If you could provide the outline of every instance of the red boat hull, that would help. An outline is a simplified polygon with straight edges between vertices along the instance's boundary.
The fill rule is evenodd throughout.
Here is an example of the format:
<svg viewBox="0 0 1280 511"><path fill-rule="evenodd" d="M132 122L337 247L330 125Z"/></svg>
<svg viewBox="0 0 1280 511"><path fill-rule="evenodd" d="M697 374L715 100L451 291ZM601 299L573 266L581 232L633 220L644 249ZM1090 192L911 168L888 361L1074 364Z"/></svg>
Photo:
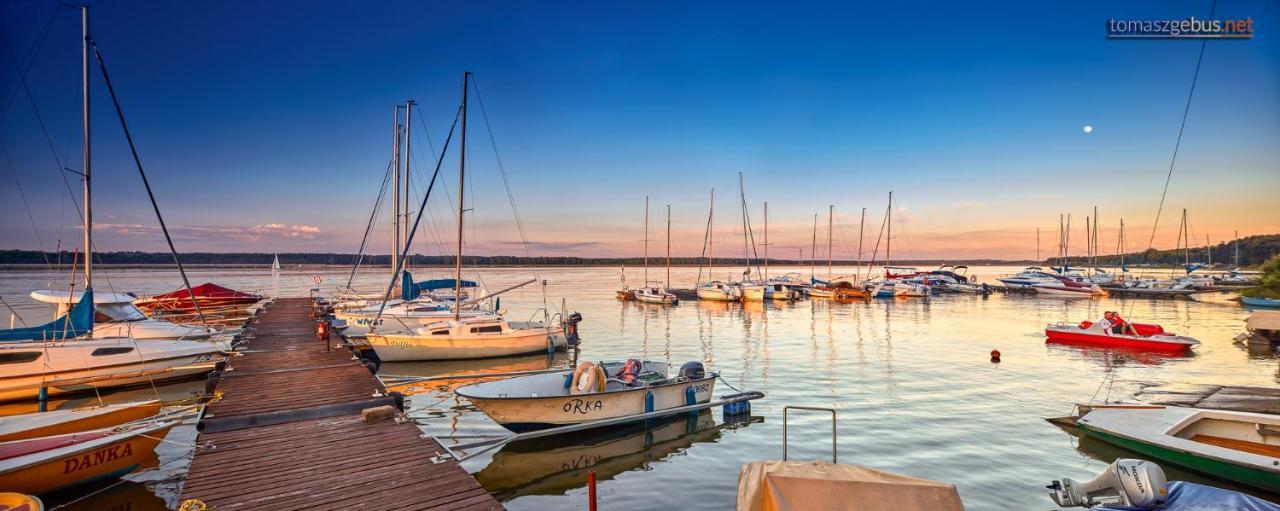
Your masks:
<svg viewBox="0 0 1280 511"><path fill-rule="evenodd" d="M1082 331L1074 332L1050 329L1046 329L1047 342L1078 345L1131 348L1170 353L1180 353L1187 350L1192 346L1183 343L1171 342L1166 342L1156 338L1145 338L1129 336L1095 334Z"/></svg>

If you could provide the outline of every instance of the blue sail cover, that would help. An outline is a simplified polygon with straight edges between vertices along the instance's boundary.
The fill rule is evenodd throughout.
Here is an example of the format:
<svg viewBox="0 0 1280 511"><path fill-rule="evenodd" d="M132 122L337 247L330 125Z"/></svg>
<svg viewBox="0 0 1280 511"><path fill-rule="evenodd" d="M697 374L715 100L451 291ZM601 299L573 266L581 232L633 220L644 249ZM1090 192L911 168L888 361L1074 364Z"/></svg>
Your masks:
<svg viewBox="0 0 1280 511"><path fill-rule="evenodd" d="M410 272L406 271L402 273L402 298L405 300L410 300L418 298L423 291L430 291L440 289L452 289L457 283L456 279L435 279L414 283ZM463 280L460 285L464 288L473 288L478 287L477 283L473 281Z"/></svg>
<svg viewBox="0 0 1280 511"><path fill-rule="evenodd" d="M1280 511L1280 505L1238 492L1182 481L1168 482L1169 494L1165 504L1161 509L1165 511ZM1104 507L1093 507L1091 511L1128 511L1138 508L1118 507Z"/></svg>
<svg viewBox="0 0 1280 511"><path fill-rule="evenodd" d="M827 285L830 283L829 282L821 280L811 276L811 284L816 285Z"/></svg>
<svg viewBox="0 0 1280 511"><path fill-rule="evenodd" d="M93 327L94 313L93 294L91 290L86 290L77 304L64 315L46 324L34 327L0 330L0 342L14 341L71 339L89 333Z"/></svg>

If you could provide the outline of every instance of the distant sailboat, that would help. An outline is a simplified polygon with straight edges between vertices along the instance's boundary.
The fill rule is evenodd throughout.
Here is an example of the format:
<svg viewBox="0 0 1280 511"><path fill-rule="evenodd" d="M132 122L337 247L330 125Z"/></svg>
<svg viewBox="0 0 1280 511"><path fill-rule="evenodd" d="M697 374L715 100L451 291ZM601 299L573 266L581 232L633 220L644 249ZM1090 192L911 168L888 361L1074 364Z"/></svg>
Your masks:
<svg viewBox="0 0 1280 511"><path fill-rule="evenodd" d="M697 283L697 295L699 300L723 302L733 302L740 301L742 294L740 288L724 281L716 280L710 275L715 271L714 248L714 217L715 191L713 187L710 197L710 206L706 234L708 281Z"/></svg>
<svg viewBox="0 0 1280 511"><path fill-rule="evenodd" d="M649 237L648 223L649 217L649 199L646 195L645 201L644 242L644 273L645 283L643 287L634 291L635 299L640 302L668 305L678 304L678 298L673 294L667 291L662 283L651 282L648 275L649 261L648 253ZM670 262L668 245L668 274ZM670 224L668 220L668 233Z"/></svg>

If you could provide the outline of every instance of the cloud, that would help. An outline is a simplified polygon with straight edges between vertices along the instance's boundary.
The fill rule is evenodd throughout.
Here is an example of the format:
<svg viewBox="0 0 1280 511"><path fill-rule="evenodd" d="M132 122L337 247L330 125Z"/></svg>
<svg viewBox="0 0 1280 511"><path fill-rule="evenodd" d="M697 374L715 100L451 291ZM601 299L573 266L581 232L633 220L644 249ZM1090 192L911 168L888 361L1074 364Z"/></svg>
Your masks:
<svg viewBox="0 0 1280 511"><path fill-rule="evenodd" d="M237 241L242 242L260 242L276 240L315 240L323 237L322 230L316 226L301 224L268 223L250 226L205 225L187 226L173 226L169 228L170 233L175 239L192 241L215 242ZM153 225L110 223L94 223L95 232L112 234L125 237L148 237L161 236L160 227Z"/></svg>

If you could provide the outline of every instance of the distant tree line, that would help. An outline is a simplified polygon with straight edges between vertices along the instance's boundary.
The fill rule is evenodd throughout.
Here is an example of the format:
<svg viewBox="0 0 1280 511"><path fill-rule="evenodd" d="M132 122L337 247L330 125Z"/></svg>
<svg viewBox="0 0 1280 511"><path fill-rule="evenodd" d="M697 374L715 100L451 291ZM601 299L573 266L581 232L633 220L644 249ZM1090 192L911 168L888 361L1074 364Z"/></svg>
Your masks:
<svg viewBox="0 0 1280 511"><path fill-rule="evenodd" d="M197 252L181 254L182 263L194 265L236 265L269 266L277 256L281 265L353 265L357 260L357 254L320 253L218 253ZM602 258L563 256L476 256L468 255L463 257L463 264L471 266L590 266L613 265L640 266L645 263L643 257ZM125 265L170 265L174 263L171 254L162 252L119 251L94 253L94 263ZM48 253L26 250L0 250L0 265L43 265L47 261L69 266L75 256L72 252ZM455 263L454 256L432 256L419 254L411 256L410 265L415 266L449 266ZM390 266L390 256L384 255L364 255L360 264L372 266ZM706 264L706 257L673 257L670 264L684 266L696 266ZM894 261L894 264L921 265L957 264L957 261L932 260ZM746 261L741 258L715 258L716 266L746 266ZM780 259L770 258L769 265L810 265L810 260ZM965 264L1002 264L1011 262L994 259L978 259L961 262ZM666 265L665 257L651 257L648 262L652 266ZM851 260L837 261L833 264L850 265L857 263ZM752 259L752 266L762 265L764 261ZM817 266L824 266L827 261L821 261ZM1033 261L1014 261L1020 263L1029 263Z"/></svg>
<svg viewBox="0 0 1280 511"><path fill-rule="evenodd" d="M1231 266L1235 264L1236 241L1228 241L1211 246L1207 249L1203 246L1194 246L1185 252L1179 249L1159 250L1151 249L1140 252L1128 253L1124 255L1124 264L1131 266L1142 265L1165 266L1176 266L1184 264L1188 258L1193 263L1207 263L1211 262L1215 265ZM1244 267L1256 267L1280 253L1280 234L1250 236L1239 239L1239 266ZM1098 256L1098 265L1115 266L1120 263L1120 256L1112 254ZM1075 265L1083 265L1083 257L1076 256L1071 259ZM1057 265L1057 258L1052 258L1045 261L1046 265Z"/></svg>

